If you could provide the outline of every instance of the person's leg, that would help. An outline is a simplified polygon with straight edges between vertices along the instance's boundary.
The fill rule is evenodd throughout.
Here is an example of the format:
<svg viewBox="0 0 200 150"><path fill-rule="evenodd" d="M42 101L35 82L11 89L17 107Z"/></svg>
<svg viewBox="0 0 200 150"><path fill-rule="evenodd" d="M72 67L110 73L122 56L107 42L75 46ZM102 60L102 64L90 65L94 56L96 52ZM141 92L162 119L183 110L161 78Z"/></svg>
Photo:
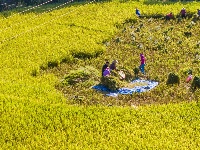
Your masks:
<svg viewBox="0 0 200 150"><path fill-rule="evenodd" d="M144 70L145 64L141 64L140 67L141 72L144 74L145 74L145 68Z"/></svg>
<svg viewBox="0 0 200 150"><path fill-rule="evenodd" d="M139 68L142 73L142 65L140 65Z"/></svg>
<svg viewBox="0 0 200 150"><path fill-rule="evenodd" d="M145 74L145 64L143 64L143 74Z"/></svg>

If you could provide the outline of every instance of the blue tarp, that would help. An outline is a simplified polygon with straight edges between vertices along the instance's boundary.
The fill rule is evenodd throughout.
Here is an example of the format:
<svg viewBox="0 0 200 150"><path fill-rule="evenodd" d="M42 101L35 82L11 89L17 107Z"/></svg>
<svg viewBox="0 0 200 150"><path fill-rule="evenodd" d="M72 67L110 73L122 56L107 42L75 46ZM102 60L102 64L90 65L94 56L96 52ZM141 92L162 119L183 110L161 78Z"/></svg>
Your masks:
<svg viewBox="0 0 200 150"><path fill-rule="evenodd" d="M152 89L158 85L158 82L154 81L147 80L137 79L138 80L134 80L130 83L130 86L132 82L133 86L135 83L136 87L135 85L133 88L129 88L123 87L125 88L120 88L119 90L115 91L110 91L109 89L102 85L96 85L91 88L98 90L99 91L105 92L109 93L105 95L115 97L119 95L117 94L131 94L136 92L138 93L145 92L151 89ZM137 85L137 84L141 84L141 86L137 86Z"/></svg>

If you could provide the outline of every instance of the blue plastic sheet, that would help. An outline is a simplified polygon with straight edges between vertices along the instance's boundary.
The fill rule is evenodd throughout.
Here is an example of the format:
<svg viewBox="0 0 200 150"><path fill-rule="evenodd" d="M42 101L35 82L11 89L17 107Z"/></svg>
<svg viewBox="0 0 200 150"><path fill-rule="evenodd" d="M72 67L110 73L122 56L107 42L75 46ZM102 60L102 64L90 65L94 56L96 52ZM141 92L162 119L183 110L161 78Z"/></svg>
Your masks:
<svg viewBox="0 0 200 150"><path fill-rule="evenodd" d="M96 85L91 88L95 89L99 91L106 92L107 92L107 96L117 97L119 93L120 94L128 94L137 93L135 92L140 93L145 92L150 90L154 88L158 85L158 82L154 81L146 80L136 79L138 80L134 80L130 83L131 84L129 85L134 84L132 85L137 84L141 86L135 86L132 88L123 87L116 91L110 91L109 89L102 85Z"/></svg>

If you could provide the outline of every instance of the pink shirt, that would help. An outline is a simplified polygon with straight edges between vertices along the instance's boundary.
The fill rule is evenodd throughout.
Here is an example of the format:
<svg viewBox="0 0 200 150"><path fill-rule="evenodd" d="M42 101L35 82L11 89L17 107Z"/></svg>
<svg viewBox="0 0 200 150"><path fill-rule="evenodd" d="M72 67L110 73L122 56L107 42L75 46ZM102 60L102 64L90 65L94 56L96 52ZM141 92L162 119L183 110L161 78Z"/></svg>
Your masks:
<svg viewBox="0 0 200 150"><path fill-rule="evenodd" d="M145 64L145 58L143 54L140 54L140 58L141 64Z"/></svg>

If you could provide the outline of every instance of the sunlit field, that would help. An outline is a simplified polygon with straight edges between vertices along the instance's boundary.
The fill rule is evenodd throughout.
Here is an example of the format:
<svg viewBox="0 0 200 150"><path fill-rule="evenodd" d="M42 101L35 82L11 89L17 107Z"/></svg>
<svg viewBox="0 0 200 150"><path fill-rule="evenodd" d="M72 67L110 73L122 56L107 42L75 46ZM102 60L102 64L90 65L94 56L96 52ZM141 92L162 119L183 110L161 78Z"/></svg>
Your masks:
<svg viewBox="0 0 200 150"><path fill-rule="evenodd" d="M164 149L198 149L200 141L200 111L199 106L200 90L191 91L191 82L186 83L187 71L192 70L193 76L200 77L200 20L193 19L200 4L196 2L186 3L169 3L165 4L159 3L155 4L151 3L130 1L124 2L115 1L109 2L98 2L92 1L84 3L70 3L52 5L48 4L29 11L23 12L13 10L8 12L1 12L0 17L1 24L0 29L0 65L1 69L0 74L0 145L1 149ZM116 58L119 62L118 67L123 67L131 71L140 64L139 55L142 51L147 59L145 76L140 73L138 77L158 81L159 85L146 93L135 93L131 95L120 95L116 97L109 97L91 88L100 82L101 74L101 69L106 60L111 62ZM86 80L78 80L74 83L63 82L70 73L89 69L90 78ZM180 84L170 85L166 84L168 76L172 72L180 76ZM180 20L179 13L182 7L186 8L188 15L187 19ZM165 21L164 16L170 12L174 13L176 19ZM142 17L138 18L135 14L135 7L140 9Z"/></svg>

